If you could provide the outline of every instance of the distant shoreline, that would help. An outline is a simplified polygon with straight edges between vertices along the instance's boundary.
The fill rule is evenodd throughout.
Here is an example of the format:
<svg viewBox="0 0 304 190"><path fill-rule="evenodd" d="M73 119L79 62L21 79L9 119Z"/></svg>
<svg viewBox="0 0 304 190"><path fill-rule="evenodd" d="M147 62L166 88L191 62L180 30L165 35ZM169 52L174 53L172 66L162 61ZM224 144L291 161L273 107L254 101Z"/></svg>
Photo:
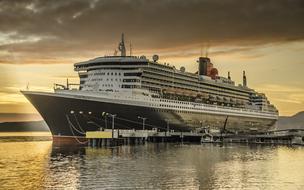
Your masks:
<svg viewBox="0 0 304 190"><path fill-rule="evenodd" d="M0 123L7 122L25 122L40 121L44 119L39 115L40 114L35 113L0 113Z"/></svg>
<svg viewBox="0 0 304 190"><path fill-rule="evenodd" d="M38 121L30 121L12 122L4 122L0 123L0 132L50 132L48 127L46 123L42 120Z"/></svg>

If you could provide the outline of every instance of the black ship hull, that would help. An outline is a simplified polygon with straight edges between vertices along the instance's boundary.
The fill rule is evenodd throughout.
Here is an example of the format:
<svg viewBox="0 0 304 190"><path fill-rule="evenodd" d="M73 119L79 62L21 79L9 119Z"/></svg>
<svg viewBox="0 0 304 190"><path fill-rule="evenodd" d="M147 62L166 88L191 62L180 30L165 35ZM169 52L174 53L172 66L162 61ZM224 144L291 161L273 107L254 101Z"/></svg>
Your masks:
<svg viewBox="0 0 304 190"><path fill-rule="evenodd" d="M139 119L138 116L147 118L145 126L145 129L149 129L156 128L162 131L170 130L181 131L191 131L203 127L208 127L217 129L221 129L224 125L225 120L228 115L220 115L204 113L195 113L161 109L155 109L148 107L129 105L116 103L114 99L113 102L106 102L90 100L79 98L56 95L56 93L42 93L22 92L38 111L46 122L53 136L58 137L84 137L86 131L96 131L102 129L110 129L112 126L112 117L102 115L103 112L112 114L116 114L114 122L114 129L143 129L142 120ZM233 131L246 131L253 127L263 132L273 126L276 120L274 119L270 119L250 117L229 116L226 129Z"/></svg>

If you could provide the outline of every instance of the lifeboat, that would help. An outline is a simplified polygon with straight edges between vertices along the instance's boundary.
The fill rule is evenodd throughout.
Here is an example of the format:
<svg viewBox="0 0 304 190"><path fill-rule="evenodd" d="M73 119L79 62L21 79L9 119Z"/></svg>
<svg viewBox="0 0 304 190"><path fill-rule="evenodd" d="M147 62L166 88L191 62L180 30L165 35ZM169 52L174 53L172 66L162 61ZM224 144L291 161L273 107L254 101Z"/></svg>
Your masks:
<svg viewBox="0 0 304 190"><path fill-rule="evenodd" d="M224 98L224 102L226 103L230 103L229 98L225 97Z"/></svg>
<svg viewBox="0 0 304 190"><path fill-rule="evenodd" d="M208 99L209 95L206 93L200 93L201 97L201 98L206 99Z"/></svg>
<svg viewBox="0 0 304 190"><path fill-rule="evenodd" d="M237 99L236 102L238 104L243 104L243 100Z"/></svg>
<svg viewBox="0 0 304 190"><path fill-rule="evenodd" d="M233 98L230 98L230 102L231 104L235 104L236 102L237 101Z"/></svg>
<svg viewBox="0 0 304 190"><path fill-rule="evenodd" d="M212 95L209 95L209 100L212 101L216 101L216 96Z"/></svg>
<svg viewBox="0 0 304 190"><path fill-rule="evenodd" d="M223 102L223 97L219 96L216 97L216 98L218 102Z"/></svg>

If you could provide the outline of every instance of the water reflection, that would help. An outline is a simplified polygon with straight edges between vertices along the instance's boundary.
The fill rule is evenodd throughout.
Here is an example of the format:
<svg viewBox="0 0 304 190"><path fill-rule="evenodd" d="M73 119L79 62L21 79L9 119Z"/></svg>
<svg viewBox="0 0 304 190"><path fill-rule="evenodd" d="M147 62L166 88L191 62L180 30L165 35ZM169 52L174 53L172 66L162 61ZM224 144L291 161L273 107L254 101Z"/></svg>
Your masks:
<svg viewBox="0 0 304 190"><path fill-rule="evenodd" d="M52 142L50 141L44 141L42 142L1 142L0 145L0 189L38 189L43 186L44 182L44 177L48 174L44 167L48 164L49 154L51 152Z"/></svg>
<svg viewBox="0 0 304 190"><path fill-rule="evenodd" d="M304 148L300 147L295 148L285 147L255 146L250 147L238 145L228 145L224 146L208 145L155 144L150 144L135 146L124 146L112 148L66 147L53 146L51 141L44 142L20 142L0 143L0 189L28 189L47 188L70 189L132 189L136 188L147 189L224 189L228 188L239 189L304 189L304 167L303 162Z"/></svg>

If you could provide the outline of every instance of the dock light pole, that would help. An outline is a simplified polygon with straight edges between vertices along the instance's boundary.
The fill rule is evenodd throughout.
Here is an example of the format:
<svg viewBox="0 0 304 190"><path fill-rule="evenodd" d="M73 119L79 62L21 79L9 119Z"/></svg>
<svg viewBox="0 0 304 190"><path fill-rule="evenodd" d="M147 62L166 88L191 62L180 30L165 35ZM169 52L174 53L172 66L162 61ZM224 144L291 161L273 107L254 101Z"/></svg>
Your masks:
<svg viewBox="0 0 304 190"><path fill-rule="evenodd" d="M169 131L170 130L169 125L169 120L165 119L167 120L165 120L167 124L167 128L166 135L167 137L167 134Z"/></svg>
<svg viewBox="0 0 304 190"><path fill-rule="evenodd" d="M102 117L104 117L105 123L105 129L107 129L107 119L108 113L104 112L102 112Z"/></svg>
<svg viewBox="0 0 304 190"><path fill-rule="evenodd" d="M148 119L144 117L138 116L138 119L142 119L143 123L143 130L145 130L145 120Z"/></svg>
<svg viewBox="0 0 304 190"><path fill-rule="evenodd" d="M109 114L112 118L112 138L114 138L114 120L116 116L116 114Z"/></svg>
<svg viewBox="0 0 304 190"><path fill-rule="evenodd" d="M108 116L112 117L112 138L114 138L114 123L115 117L118 115L116 114L112 114L104 112L102 112L102 116Z"/></svg>

